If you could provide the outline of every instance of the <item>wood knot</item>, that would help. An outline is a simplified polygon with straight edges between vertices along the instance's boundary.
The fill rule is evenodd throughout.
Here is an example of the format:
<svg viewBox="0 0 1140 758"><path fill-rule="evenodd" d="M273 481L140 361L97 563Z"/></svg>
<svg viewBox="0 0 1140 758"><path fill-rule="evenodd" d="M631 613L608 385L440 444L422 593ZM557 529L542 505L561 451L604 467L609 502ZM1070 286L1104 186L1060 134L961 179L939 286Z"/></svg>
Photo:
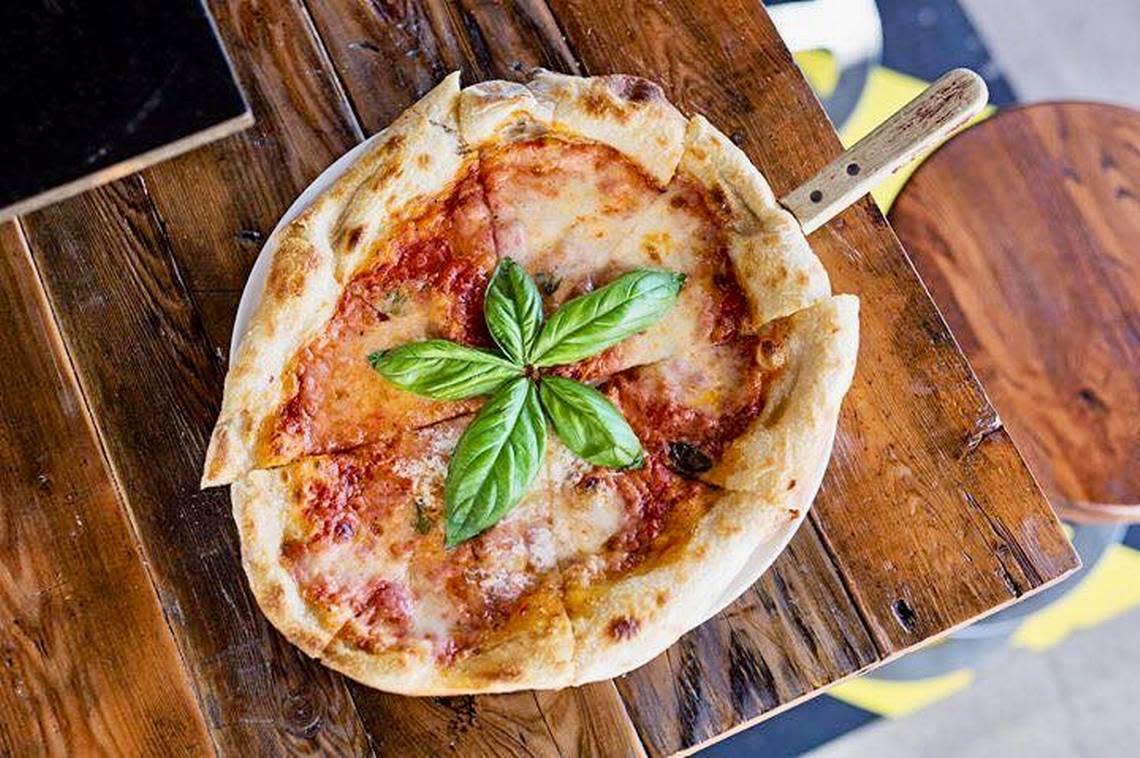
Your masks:
<svg viewBox="0 0 1140 758"><path fill-rule="evenodd" d="M901 627L907 632L913 634L917 626L917 616L915 612L904 599L900 598L894 601L891 605L892 612Z"/></svg>

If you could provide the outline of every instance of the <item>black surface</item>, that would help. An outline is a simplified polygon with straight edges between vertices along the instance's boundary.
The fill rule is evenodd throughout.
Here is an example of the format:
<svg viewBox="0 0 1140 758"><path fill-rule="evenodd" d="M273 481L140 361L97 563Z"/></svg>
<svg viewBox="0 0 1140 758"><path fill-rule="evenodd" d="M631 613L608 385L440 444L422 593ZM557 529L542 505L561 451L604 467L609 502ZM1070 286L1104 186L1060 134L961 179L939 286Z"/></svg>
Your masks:
<svg viewBox="0 0 1140 758"><path fill-rule="evenodd" d="M698 754L703 758L724 758L742 756L762 756L766 758L781 758L785 756L798 756L850 731L878 719L877 715L826 695L820 696L711 746Z"/></svg>
<svg viewBox="0 0 1140 758"><path fill-rule="evenodd" d="M0 0L0 107L6 117L0 120L0 208L82 177L236 117L247 108L206 12L198 0Z"/></svg>
<svg viewBox="0 0 1140 758"><path fill-rule="evenodd" d="M997 66L965 13L954 0L877 0L883 27L883 46L882 65L931 82L953 67L964 67L972 69L984 78L989 89L991 104L1001 106L1017 102L1017 97Z"/></svg>

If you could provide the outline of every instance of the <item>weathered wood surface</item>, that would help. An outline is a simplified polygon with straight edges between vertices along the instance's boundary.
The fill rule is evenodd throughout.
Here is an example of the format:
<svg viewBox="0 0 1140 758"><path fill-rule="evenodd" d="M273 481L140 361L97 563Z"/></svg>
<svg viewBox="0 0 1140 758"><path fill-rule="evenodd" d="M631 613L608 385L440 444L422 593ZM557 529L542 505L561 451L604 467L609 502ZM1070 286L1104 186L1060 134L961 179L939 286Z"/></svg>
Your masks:
<svg viewBox="0 0 1140 758"><path fill-rule="evenodd" d="M152 586L104 459L41 287L16 223L0 224L0 363L5 369L0 388L0 636L0 755L23 756L42 754L188 754L209 751L209 738Z"/></svg>
<svg viewBox="0 0 1140 758"><path fill-rule="evenodd" d="M864 296L861 366L845 408L836 453L813 516L770 572L735 604L646 667L618 680L560 693L416 700L366 690L305 659L268 627L245 588L225 491L197 492L197 475L220 394L229 331L240 290L263 238L301 187L365 133L379 129L450 69L462 68L468 78L523 78L531 65L592 73L624 70L660 81L682 108L705 113L744 147L782 194L812 174L840 151L838 142L759 4L751 0L666 1L655 4L525 0L358 4L343 0L279 3L251 1L211 6L258 121L245 133L24 219L33 256L109 457L210 735L221 752L239 754L325 750L359 754L666 754L691 748L1054 579L1075 565L1071 551L883 219L865 202L812 236L839 289Z"/></svg>
<svg viewBox="0 0 1140 758"><path fill-rule="evenodd" d="M197 490L209 431L217 412L224 373L223 350L244 279L259 246L248 232L267 232L297 192L358 136L301 7L288 3L248 2L213 6L214 16L258 122L253 128L217 144L24 218L29 242L87 400L118 477L162 603L216 745L226 754L247 755L326 750L335 753L367 753L368 740L343 680L294 649L264 619L243 582L227 492ZM199 296L212 306L199 309Z"/></svg>
<svg viewBox="0 0 1140 758"><path fill-rule="evenodd" d="M918 170L892 208L891 218L919 270L1043 488L1066 513L1080 519L1140 520L1140 254L1140 112L1115 106L1073 103L1036 105L1004 112L949 142Z"/></svg>

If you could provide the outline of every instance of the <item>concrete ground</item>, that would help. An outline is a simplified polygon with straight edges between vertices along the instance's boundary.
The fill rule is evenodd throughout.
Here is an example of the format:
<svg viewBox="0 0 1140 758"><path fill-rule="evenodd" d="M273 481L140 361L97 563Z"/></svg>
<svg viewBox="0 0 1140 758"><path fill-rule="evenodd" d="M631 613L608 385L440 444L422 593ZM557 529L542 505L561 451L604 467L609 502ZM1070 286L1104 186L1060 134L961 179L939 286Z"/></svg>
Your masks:
<svg viewBox="0 0 1140 758"><path fill-rule="evenodd" d="M1140 107L1140 0L958 0L985 41L993 57L1023 102L1072 99L1098 100Z"/></svg>
<svg viewBox="0 0 1140 758"><path fill-rule="evenodd" d="M926 758L989 756L1111 756L1140 754L1140 610L1135 609L1098 626L1078 632L1043 653L1011 648L983 662L972 685L949 698L903 718L876 722L828 744L813 754L819 758L922 756ZM1140 0L961 0L995 59L1023 102L1070 99L1101 100L1140 107Z"/></svg>
<svg viewBox="0 0 1140 758"><path fill-rule="evenodd" d="M1136 755L1140 744L1140 608L1101 625L1076 633L1066 641L1043 652L1011 648L984 662L971 686L943 701L899 719L875 722L830 743L811 754L817 758L886 758L921 755L925 758L975 758L979 756L1031 756L1035 758Z"/></svg>

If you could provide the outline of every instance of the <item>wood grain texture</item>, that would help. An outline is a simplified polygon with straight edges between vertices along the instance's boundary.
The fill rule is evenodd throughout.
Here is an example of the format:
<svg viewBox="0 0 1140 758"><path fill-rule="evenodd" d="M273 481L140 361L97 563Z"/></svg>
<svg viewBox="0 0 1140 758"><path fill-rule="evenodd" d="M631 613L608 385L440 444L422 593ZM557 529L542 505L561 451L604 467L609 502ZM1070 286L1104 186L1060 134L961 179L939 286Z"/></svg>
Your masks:
<svg viewBox="0 0 1140 758"><path fill-rule="evenodd" d="M524 79L535 66L579 74L578 64L571 53L548 6L541 0L509 0L504 2L428 0L402 3L360 3L349 0L306 0L312 16L361 121L370 134L380 130L451 71L461 69L465 83L491 78Z"/></svg>
<svg viewBox="0 0 1140 758"><path fill-rule="evenodd" d="M955 138L920 167L892 209L891 218L930 290L1042 486L1066 513L1081 519L1140 520L1140 297L1140 112L1102 104L1044 104L1004 112Z"/></svg>
<svg viewBox="0 0 1140 758"><path fill-rule="evenodd" d="M212 749L207 731L120 502L24 242L15 223L0 224L0 362L6 369L0 388L0 547L0 754L207 754Z"/></svg>
<svg viewBox="0 0 1140 758"><path fill-rule="evenodd" d="M240 565L228 494L224 490L198 491L198 476L222 389L224 347L240 291L258 249L252 232L267 233L290 201L313 176L360 136L300 5L251 1L214 6L214 17L258 121L252 130L25 218L29 239L85 393L124 491L171 627L204 708L214 741L225 754L270 754L301 752L369 753L368 740L342 678L302 655L273 630L249 594ZM196 292L210 294L211 308L199 309Z"/></svg>

